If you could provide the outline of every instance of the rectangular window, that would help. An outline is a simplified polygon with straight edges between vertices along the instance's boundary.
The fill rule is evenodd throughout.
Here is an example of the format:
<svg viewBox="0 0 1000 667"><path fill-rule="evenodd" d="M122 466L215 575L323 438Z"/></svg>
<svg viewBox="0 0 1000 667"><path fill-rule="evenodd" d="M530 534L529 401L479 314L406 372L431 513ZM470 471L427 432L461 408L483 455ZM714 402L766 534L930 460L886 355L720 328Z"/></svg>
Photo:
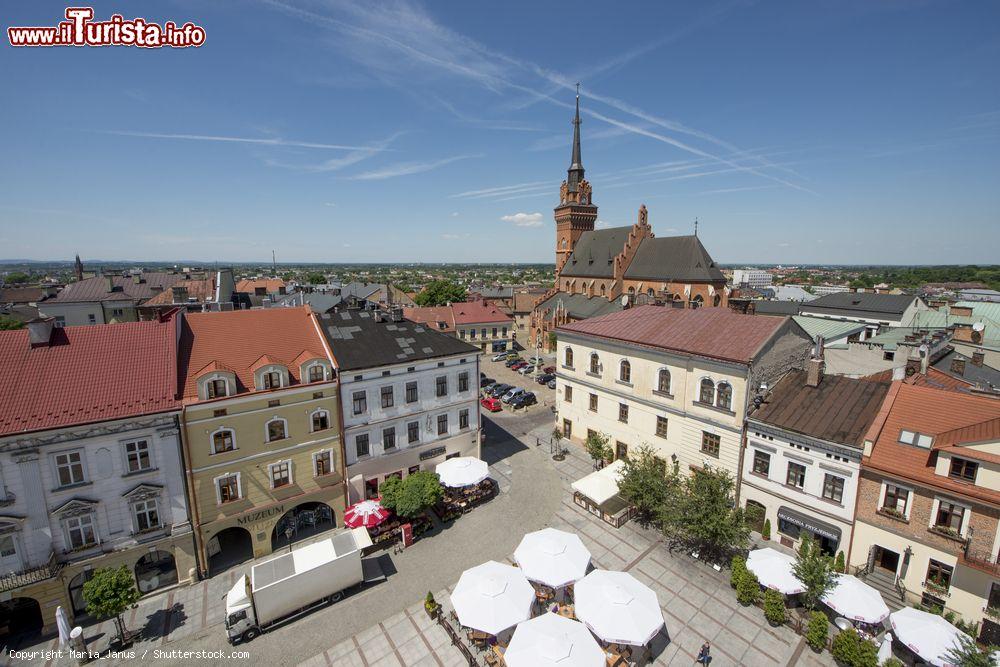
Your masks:
<svg viewBox="0 0 1000 667"><path fill-rule="evenodd" d="M139 440L125 443L126 465L126 469L129 474L151 469L152 465L149 446L147 440Z"/></svg>
<svg viewBox="0 0 1000 667"><path fill-rule="evenodd" d="M446 435L448 432L448 414L437 415L437 435Z"/></svg>
<svg viewBox="0 0 1000 667"><path fill-rule="evenodd" d="M358 458L360 458L368 456L370 451L369 444L369 438L368 434L363 434L356 436L356 454Z"/></svg>
<svg viewBox="0 0 1000 667"><path fill-rule="evenodd" d="M81 549L93 545L97 543L93 514L86 514L81 516L66 518L65 525L68 544L70 549Z"/></svg>
<svg viewBox="0 0 1000 667"><path fill-rule="evenodd" d="M485 339L486 337L487 339L487 330L484 326L481 330L481 337Z"/></svg>
<svg viewBox="0 0 1000 667"><path fill-rule="evenodd" d="M506 338L508 334L508 328L506 327L502 327L502 334L501 334L503 338Z"/></svg>
<svg viewBox="0 0 1000 667"><path fill-rule="evenodd" d="M958 533L961 529L965 508L950 502L940 501L935 521L935 526Z"/></svg>
<svg viewBox="0 0 1000 667"><path fill-rule="evenodd" d="M597 413L598 407L598 395L591 393L589 396L589 410Z"/></svg>
<svg viewBox="0 0 1000 667"><path fill-rule="evenodd" d="M88 323L92 325L97 323L96 322L96 316L93 314L88 314Z"/></svg>
<svg viewBox="0 0 1000 667"><path fill-rule="evenodd" d="M458 377L458 392L465 392L469 390L469 372L461 372Z"/></svg>
<svg viewBox="0 0 1000 667"><path fill-rule="evenodd" d="M806 469L805 465L793 462L789 462L788 465L786 479L786 485L800 489L804 488L804 484Z"/></svg>
<svg viewBox="0 0 1000 667"><path fill-rule="evenodd" d="M564 386L564 402L572 402L573 390L572 386Z"/></svg>
<svg viewBox="0 0 1000 667"><path fill-rule="evenodd" d="M268 372L263 375L263 383L264 389L273 389L281 387L281 376L279 372Z"/></svg>
<svg viewBox="0 0 1000 667"><path fill-rule="evenodd" d="M69 486L85 482L82 460L82 453L78 451L59 454L55 456L58 481L60 487Z"/></svg>
<svg viewBox="0 0 1000 667"><path fill-rule="evenodd" d="M366 393L363 391L358 391L353 393L353 415L359 415L365 413L367 409Z"/></svg>
<svg viewBox="0 0 1000 667"><path fill-rule="evenodd" d="M61 328L65 327L65 316L55 316L54 328Z"/></svg>
<svg viewBox="0 0 1000 667"><path fill-rule="evenodd" d="M132 505L134 522L135 529L137 533L142 533L157 529L161 527L158 512L157 503L155 499L146 499L148 500L138 501Z"/></svg>
<svg viewBox="0 0 1000 667"><path fill-rule="evenodd" d="M279 488L291 484L290 469L290 463L286 461L270 465L271 484L272 488Z"/></svg>
<svg viewBox="0 0 1000 667"><path fill-rule="evenodd" d="M620 441L616 441L615 450L615 455L617 460L628 460L628 448L627 444Z"/></svg>
<svg viewBox="0 0 1000 667"><path fill-rule="evenodd" d="M459 429L467 429L469 426L469 409L464 409L459 411Z"/></svg>
<svg viewBox="0 0 1000 667"><path fill-rule="evenodd" d="M314 432L329 429L329 413L325 410L318 410L312 414L312 429Z"/></svg>
<svg viewBox="0 0 1000 667"><path fill-rule="evenodd" d="M227 382L223 379L215 379L209 381L206 383L207 397L210 399L218 397L223 397L227 396Z"/></svg>
<svg viewBox="0 0 1000 667"><path fill-rule="evenodd" d="M498 327L493 327L492 330L492 337L495 338L497 337L498 331Z"/></svg>
<svg viewBox="0 0 1000 667"><path fill-rule="evenodd" d="M974 482L975 480L978 467L978 463L965 459L952 457L950 468L949 476L964 481Z"/></svg>
<svg viewBox="0 0 1000 667"><path fill-rule="evenodd" d="M757 450L754 451L753 465L752 469L754 473L765 477L769 476L770 461L771 457L770 454Z"/></svg>
<svg viewBox="0 0 1000 667"><path fill-rule="evenodd" d="M954 569L952 566L930 559L926 578L926 582L932 589L936 588L945 593L949 589Z"/></svg>
<svg viewBox="0 0 1000 667"><path fill-rule="evenodd" d="M383 429L383 449L388 450L395 449L396 445L396 436L394 427L390 427Z"/></svg>
<svg viewBox="0 0 1000 667"><path fill-rule="evenodd" d="M412 382L406 382L406 403L412 403L418 401L418 385L416 381Z"/></svg>
<svg viewBox="0 0 1000 667"><path fill-rule="evenodd" d="M321 365L317 364L310 367L308 373L308 379L310 383L317 382L321 381L325 379L325 368Z"/></svg>
<svg viewBox="0 0 1000 667"><path fill-rule="evenodd" d="M381 402L381 406L383 409L392 407L394 403L394 398L393 387L391 386L385 386L380 389Z"/></svg>
<svg viewBox="0 0 1000 667"><path fill-rule="evenodd" d="M843 502L842 501L844 486L844 478L827 473L825 475L823 489L823 498L839 503Z"/></svg>
<svg viewBox="0 0 1000 667"><path fill-rule="evenodd" d="M626 423L628 422L629 408L628 404L619 404L619 413L618 418L620 422Z"/></svg>
<svg viewBox="0 0 1000 667"><path fill-rule="evenodd" d="M668 418L661 416L656 416L656 427L655 434L659 437L666 438L668 431Z"/></svg>
<svg viewBox="0 0 1000 667"><path fill-rule="evenodd" d="M466 330L463 329L459 331L460 337L463 340L467 338L467 335Z"/></svg>
<svg viewBox="0 0 1000 667"><path fill-rule="evenodd" d="M447 395L447 376L438 376L436 379L436 397L443 397Z"/></svg>
<svg viewBox="0 0 1000 667"><path fill-rule="evenodd" d="M707 432L703 432L701 451L706 454L718 458L720 453L721 436Z"/></svg>
<svg viewBox="0 0 1000 667"><path fill-rule="evenodd" d="M238 478L235 473L230 475L226 475L217 479L217 486L220 503L225 503L235 501L239 499L239 489Z"/></svg>
<svg viewBox="0 0 1000 667"><path fill-rule="evenodd" d="M314 455L315 469L315 476L321 476L329 474L333 472L331 451L325 450Z"/></svg>
<svg viewBox="0 0 1000 667"><path fill-rule="evenodd" d="M412 444L419 441L419 422L414 421L407 424L408 443Z"/></svg>
<svg viewBox="0 0 1000 667"><path fill-rule="evenodd" d="M562 432L564 437L568 439L572 437L572 421L568 419L563 419L563 427Z"/></svg>
<svg viewBox="0 0 1000 667"><path fill-rule="evenodd" d="M470 329L469 331L471 340L472 339L476 339L477 335L477 330L475 329Z"/></svg>
<svg viewBox="0 0 1000 667"><path fill-rule="evenodd" d="M220 453L233 450L235 449L234 436L234 432L228 429L224 429L216 432L212 435L213 453Z"/></svg>
<svg viewBox="0 0 1000 667"><path fill-rule="evenodd" d="M882 509L890 513L904 516L906 512L909 492L908 490L887 483Z"/></svg>

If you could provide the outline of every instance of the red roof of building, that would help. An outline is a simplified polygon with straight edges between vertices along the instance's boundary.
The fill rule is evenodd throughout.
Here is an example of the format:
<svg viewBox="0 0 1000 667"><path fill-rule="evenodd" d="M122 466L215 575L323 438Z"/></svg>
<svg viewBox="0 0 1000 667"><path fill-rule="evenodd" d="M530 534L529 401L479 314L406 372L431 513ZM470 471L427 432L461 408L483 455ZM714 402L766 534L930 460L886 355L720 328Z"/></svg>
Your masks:
<svg viewBox="0 0 1000 667"><path fill-rule="evenodd" d="M512 321L511 317L497 306L484 300L453 303L451 307L454 314L454 321L456 325L502 322Z"/></svg>
<svg viewBox="0 0 1000 667"><path fill-rule="evenodd" d="M28 329L0 332L0 436L132 417L178 409L176 371L176 321L171 319L128 323L54 328L48 345L30 346Z"/></svg>
<svg viewBox="0 0 1000 667"><path fill-rule="evenodd" d="M771 339L790 318L784 317L761 317L739 314L725 308L682 309L651 305L646 305L591 318L558 327L558 331L563 331L622 341L649 347L748 364L767 341Z"/></svg>
<svg viewBox="0 0 1000 667"><path fill-rule="evenodd" d="M176 282L164 291L157 294L145 302L145 306L162 305L170 305L175 304L174 298L173 289L179 287L183 287L187 289L188 300L194 299L196 302L201 303L213 301L215 293L215 278L200 280L183 280Z"/></svg>
<svg viewBox="0 0 1000 667"><path fill-rule="evenodd" d="M975 396L963 393L913 385L897 381L893 385L882 406L882 410L865 439L874 443L871 455L862 461L865 466L955 493L1000 504L1000 489L992 489L954 480L934 473L938 452L944 449L967 458L994 460L989 453L975 450L963 445L1000 440L1000 402L993 398ZM901 430L932 436L933 441L929 449L900 443Z"/></svg>
<svg viewBox="0 0 1000 667"><path fill-rule="evenodd" d="M453 332L455 329L455 321L452 309L448 306L441 306L433 307L422 307L404 308L404 318L414 322L423 323L429 325L434 331L443 332Z"/></svg>
<svg viewBox="0 0 1000 667"><path fill-rule="evenodd" d="M308 306L304 307L257 309L186 314L181 338L179 363L184 402L194 402L198 400L196 377L211 365L228 370L236 374L238 393L255 391L253 369L261 367L256 363L266 357L272 360L292 360L313 357L327 359L325 347L312 317L312 312ZM291 385L301 383L298 365L288 365Z"/></svg>
<svg viewBox="0 0 1000 667"><path fill-rule="evenodd" d="M235 288L235 292L243 292L254 293L257 288L265 288L267 294L276 293L287 286L283 280L277 279L245 279L237 282Z"/></svg>
<svg viewBox="0 0 1000 667"><path fill-rule="evenodd" d="M947 390L968 392L969 388L972 387L972 383L951 376L933 367L929 367L926 374L916 372L902 380L907 384ZM879 382L891 382L893 378L893 370L889 369L865 377L864 379Z"/></svg>

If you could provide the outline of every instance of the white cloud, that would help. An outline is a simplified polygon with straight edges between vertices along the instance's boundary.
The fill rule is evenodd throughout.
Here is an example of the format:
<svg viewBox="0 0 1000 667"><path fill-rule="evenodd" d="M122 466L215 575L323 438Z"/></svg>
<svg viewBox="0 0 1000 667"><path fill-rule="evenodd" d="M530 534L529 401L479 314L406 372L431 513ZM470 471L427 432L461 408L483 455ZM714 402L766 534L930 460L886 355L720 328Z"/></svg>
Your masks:
<svg viewBox="0 0 1000 667"><path fill-rule="evenodd" d="M457 211L451 213L451 217L459 217L460 213Z"/></svg>
<svg viewBox="0 0 1000 667"><path fill-rule="evenodd" d="M518 212L518 213L502 216L500 221L510 222L520 227L533 227L542 225L543 216L541 212L529 213Z"/></svg>
<svg viewBox="0 0 1000 667"><path fill-rule="evenodd" d="M607 228L610 226L609 223L603 220L597 220L595 224L596 229L597 228Z"/></svg>
<svg viewBox="0 0 1000 667"><path fill-rule="evenodd" d="M792 244L785 242L781 242L783 243L777 243L778 247L784 248L792 246L790 245Z"/></svg>

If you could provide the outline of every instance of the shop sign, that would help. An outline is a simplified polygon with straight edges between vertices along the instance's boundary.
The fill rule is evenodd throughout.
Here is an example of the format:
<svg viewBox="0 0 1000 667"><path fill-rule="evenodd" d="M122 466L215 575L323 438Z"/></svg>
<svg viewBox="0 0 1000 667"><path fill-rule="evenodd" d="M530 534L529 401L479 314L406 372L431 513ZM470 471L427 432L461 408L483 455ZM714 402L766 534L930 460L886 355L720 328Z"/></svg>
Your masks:
<svg viewBox="0 0 1000 667"><path fill-rule="evenodd" d="M777 514L779 518L810 532L834 540L840 541L841 531L837 528L815 520L805 515L791 510L785 507L780 507Z"/></svg>
<svg viewBox="0 0 1000 667"><path fill-rule="evenodd" d="M430 449L420 453L419 458L421 461L430 459L445 454L446 450L446 447L443 446Z"/></svg>
<svg viewBox="0 0 1000 667"><path fill-rule="evenodd" d="M282 504L274 507L247 513L237 518L237 523L244 526L256 523L275 516L279 516L285 512Z"/></svg>

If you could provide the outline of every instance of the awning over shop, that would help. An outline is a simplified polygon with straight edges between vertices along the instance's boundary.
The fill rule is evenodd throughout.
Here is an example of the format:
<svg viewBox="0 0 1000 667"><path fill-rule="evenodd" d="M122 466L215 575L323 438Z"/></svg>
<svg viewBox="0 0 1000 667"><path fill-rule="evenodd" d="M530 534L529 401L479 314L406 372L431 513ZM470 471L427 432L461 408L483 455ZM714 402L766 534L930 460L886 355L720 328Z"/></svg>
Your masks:
<svg viewBox="0 0 1000 667"><path fill-rule="evenodd" d="M619 477L624 467L624 461L617 460L607 466L586 476L572 484L573 490L585 496L597 505L602 505L617 495L619 491L618 482Z"/></svg>
<svg viewBox="0 0 1000 667"><path fill-rule="evenodd" d="M821 521L785 506L781 506L778 510L777 515L779 520L782 519L814 534L828 538L839 542L841 538L841 530L830 524Z"/></svg>

